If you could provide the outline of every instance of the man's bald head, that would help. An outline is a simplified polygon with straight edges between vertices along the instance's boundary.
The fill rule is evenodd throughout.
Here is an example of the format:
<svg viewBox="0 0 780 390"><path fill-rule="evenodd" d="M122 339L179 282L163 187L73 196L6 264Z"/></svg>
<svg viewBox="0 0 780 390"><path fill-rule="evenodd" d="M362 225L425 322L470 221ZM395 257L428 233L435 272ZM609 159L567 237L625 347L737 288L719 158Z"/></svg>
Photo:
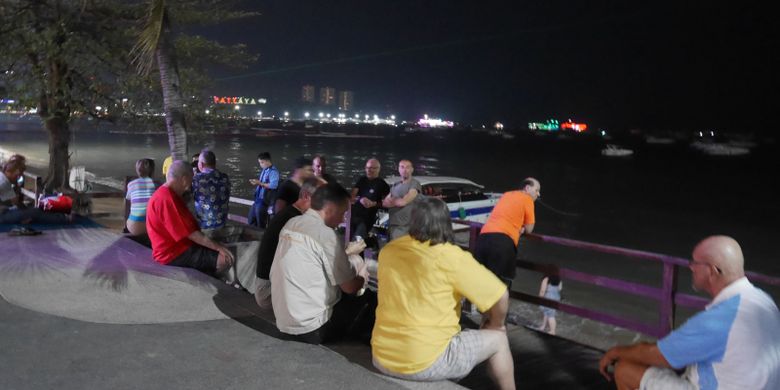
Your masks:
<svg viewBox="0 0 780 390"><path fill-rule="evenodd" d="M721 270L724 278L731 282L744 276L744 259L742 251L737 241L730 237L720 235L708 237L697 244L693 252L693 260L706 262L713 265Z"/></svg>
<svg viewBox="0 0 780 390"><path fill-rule="evenodd" d="M176 160L170 164L166 177L167 181L193 175L191 164L185 162L181 160Z"/></svg>

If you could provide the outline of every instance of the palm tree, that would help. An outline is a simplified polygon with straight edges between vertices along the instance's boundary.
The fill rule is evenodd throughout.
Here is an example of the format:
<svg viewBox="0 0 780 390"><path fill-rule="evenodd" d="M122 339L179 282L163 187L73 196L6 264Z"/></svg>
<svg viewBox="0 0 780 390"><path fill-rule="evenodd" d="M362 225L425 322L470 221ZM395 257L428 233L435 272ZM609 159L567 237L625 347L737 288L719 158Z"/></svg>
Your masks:
<svg viewBox="0 0 780 390"><path fill-rule="evenodd" d="M134 62L142 75L148 75L152 70L156 61L160 76L161 87L163 95L163 103L170 150L174 160L187 160L187 129L177 61L171 37L171 25L165 0L150 0L149 11L145 20L145 24L137 42L131 53Z"/></svg>

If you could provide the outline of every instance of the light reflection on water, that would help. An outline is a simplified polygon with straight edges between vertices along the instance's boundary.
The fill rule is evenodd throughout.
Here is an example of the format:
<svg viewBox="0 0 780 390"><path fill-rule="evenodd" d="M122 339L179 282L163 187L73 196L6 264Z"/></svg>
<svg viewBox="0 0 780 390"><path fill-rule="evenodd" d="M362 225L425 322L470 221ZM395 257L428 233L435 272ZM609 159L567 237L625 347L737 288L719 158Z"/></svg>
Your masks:
<svg viewBox="0 0 780 390"><path fill-rule="evenodd" d="M440 140L429 134L407 134L381 139L310 138L298 136L261 137L231 134L196 135L189 138L192 154L205 146L212 147L218 158L218 167L231 176L234 195L249 198L254 190L247 180L258 175L257 153L268 151L282 174L287 176L298 156L322 153L328 158L330 173L348 187L363 173L366 159L376 157L382 163L382 176L397 175L396 164L399 159L411 159L415 164L415 175L438 175L463 177L484 185L487 190L502 192L513 188L523 177L534 176L542 180L542 200L553 207L580 216L572 217L557 214L541 205L537 206L537 228L548 233L686 256L695 242L706 234L727 233L745 243L748 258L777 259L780 251L773 241L780 233L780 210L771 187L778 156L773 149L744 158L707 158L695 154L685 145L639 149L634 158L618 160L600 157L600 147L564 141L546 141L525 137L508 140L481 133L471 133ZM73 165L84 165L96 175L118 178L134 174L134 162L140 157L151 157L161 163L168 151L166 134L139 135L119 134L81 129L71 146ZM47 133L37 129L4 129L0 124L0 147L25 154L34 166L45 165L48 160ZM761 261L774 274L780 274L780 262ZM723 185L737 181L740 185Z"/></svg>

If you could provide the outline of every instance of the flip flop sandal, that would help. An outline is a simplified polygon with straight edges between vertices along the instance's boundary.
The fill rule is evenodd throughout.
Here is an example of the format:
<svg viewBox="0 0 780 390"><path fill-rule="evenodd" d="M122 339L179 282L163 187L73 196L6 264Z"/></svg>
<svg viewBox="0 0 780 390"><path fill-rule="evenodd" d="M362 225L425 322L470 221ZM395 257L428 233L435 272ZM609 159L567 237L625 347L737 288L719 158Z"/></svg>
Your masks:
<svg viewBox="0 0 780 390"><path fill-rule="evenodd" d="M30 236L39 235L43 233L41 232L31 228L23 227L21 228L15 228L11 230L8 234L11 236Z"/></svg>

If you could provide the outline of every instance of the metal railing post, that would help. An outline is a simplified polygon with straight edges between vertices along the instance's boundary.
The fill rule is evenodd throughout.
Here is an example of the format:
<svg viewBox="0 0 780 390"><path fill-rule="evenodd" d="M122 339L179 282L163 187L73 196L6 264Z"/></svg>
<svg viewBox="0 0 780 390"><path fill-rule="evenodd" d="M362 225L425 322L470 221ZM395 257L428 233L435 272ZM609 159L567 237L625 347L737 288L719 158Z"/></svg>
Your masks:
<svg viewBox="0 0 780 390"><path fill-rule="evenodd" d="M677 286L677 267L673 264L664 261L663 268L662 296L660 302L658 329L657 337L662 337L670 333L674 326L675 310L675 297Z"/></svg>
<svg viewBox="0 0 780 390"><path fill-rule="evenodd" d="M469 251L474 255L476 251L476 244L481 228L482 227L477 225L473 224L471 224L469 230Z"/></svg>

